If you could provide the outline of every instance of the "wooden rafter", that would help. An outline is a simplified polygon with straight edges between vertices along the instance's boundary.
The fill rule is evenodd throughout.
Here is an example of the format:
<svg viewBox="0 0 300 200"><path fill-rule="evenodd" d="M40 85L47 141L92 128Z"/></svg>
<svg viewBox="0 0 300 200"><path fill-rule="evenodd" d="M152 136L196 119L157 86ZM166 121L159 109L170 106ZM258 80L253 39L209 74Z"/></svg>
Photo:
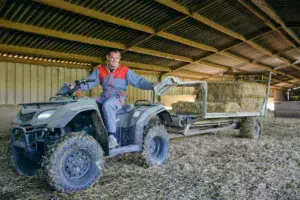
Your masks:
<svg viewBox="0 0 300 200"><path fill-rule="evenodd" d="M251 12L263 21L268 26L273 30L277 32L282 38L292 46L293 46L293 49L295 49L299 52L300 52L299 48L283 34L274 24L259 12L246 1L244 0L239 0L240 3L244 6ZM286 59L285 58L285 63L289 64L289 65L298 70L300 70L300 67L298 66L297 66L290 61ZM278 53L277 55L273 55L277 58L282 60L282 57L279 57Z"/></svg>
<svg viewBox="0 0 300 200"><path fill-rule="evenodd" d="M25 24L0 19L0 27L3 27L31 33L43 35L57 38L67 40L79 42L89 44L107 47L112 48L123 49L127 48L125 44L118 43L105 40L96 39L74 34L67 33L53 30ZM204 64L204 62L194 62L191 58L172 54L166 53L161 52L149 49L138 47L131 47L129 50L134 52L161 57L164 58L191 63L200 64ZM221 65L215 64L211 64L207 66L216 68L223 69L226 67Z"/></svg>
<svg viewBox="0 0 300 200"><path fill-rule="evenodd" d="M270 17L279 24L280 24L283 29L299 44L300 44L300 40L298 36L289 28L287 26L283 20L281 18L271 6L264 0L250 0L257 6Z"/></svg>
<svg viewBox="0 0 300 200"><path fill-rule="evenodd" d="M170 0L155 0L155 1L180 12L187 15L190 15L195 19L213 28L230 36L243 41L247 43L257 49L264 52L265 53L270 56L274 56L274 54L270 51L266 49L258 44L254 43L253 41L249 41L242 35L233 31L222 26L197 13L192 14L183 6ZM223 55L231 56L231 57L246 63L251 63L257 67L261 68L265 70L273 72L291 78L297 79L298 78L293 76L277 70L273 70L269 67L256 63L252 63L250 59L241 58L240 56L232 55L230 55L232 54L227 52L223 52ZM276 58L280 59L288 64L292 63L286 59L279 56Z"/></svg>
<svg viewBox="0 0 300 200"><path fill-rule="evenodd" d="M61 0L54 1L46 0L34 0L41 3L42 3L59 8L73 12L83 15L98 19L112 23L131 28L145 32L152 34L154 34L155 30L148 27L143 26L127 20L115 17L86 8L69 3L66 2ZM181 12L185 14L189 14L190 16L190 12L186 9L179 8L179 10L181 9ZM202 17L197 14L193 14L192 16L196 19L196 18L200 18ZM216 24L210 23L210 21L205 22L212 25L216 27L218 25ZM241 35L236 35L236 37L242 39L242 40L247 39L239 36ZM277 72L279 73L285 76L291 77L282 72ZM265 66L257 65L265 70ZM227 32L234 35L234 33L229 30ZM168 34L167 39L171 39L170 38ZM163 2L171 2L167 0ZM194 45L196 43L192 41L191 41ZM235 55L231 55L231 56L236 57ZM238 58L241 60L242 58L243 57ZM187 39L181 38L185 40ZM181 41L176 41L179 42Z"/></svg>

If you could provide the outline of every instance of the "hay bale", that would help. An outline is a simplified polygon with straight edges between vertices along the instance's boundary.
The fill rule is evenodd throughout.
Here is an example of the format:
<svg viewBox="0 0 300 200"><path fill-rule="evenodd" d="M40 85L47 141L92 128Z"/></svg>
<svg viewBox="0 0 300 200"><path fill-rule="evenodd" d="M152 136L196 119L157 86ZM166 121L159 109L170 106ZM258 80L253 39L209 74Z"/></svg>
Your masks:
<svg viewBox="0 0 300 200"><path fill-rule="evenodd" d="M292 101L300 101L300 96L291 96L290 99Z"/></svg>
<svg viewBox="0 0 300 200"><path fill-rule="evenodd" d="M208 88L208 93L207 98L208 102L233 102L238 104L241 108L242 112L251 112L260 111L266 94L266 86L262 84L251 82L245 82L238 81L234 82L207 82ZM196 95L196 101L203 101L202 89L199 86L194 92Z"/></svg>
<svg viewBox="0 0 300 200"><path fill-rule="evenodd" d="M203 102L191 102L179 101L179 102L172 104L172 110L174 113L181 114L195 114L200 115L202 111L202 106ZM231 102L225 103L220 102L218 103L208 103L207 106L207 113L225 113L223 112L230 113L236 113L241 112L241 110L240 106L236 103Z"/></svg>

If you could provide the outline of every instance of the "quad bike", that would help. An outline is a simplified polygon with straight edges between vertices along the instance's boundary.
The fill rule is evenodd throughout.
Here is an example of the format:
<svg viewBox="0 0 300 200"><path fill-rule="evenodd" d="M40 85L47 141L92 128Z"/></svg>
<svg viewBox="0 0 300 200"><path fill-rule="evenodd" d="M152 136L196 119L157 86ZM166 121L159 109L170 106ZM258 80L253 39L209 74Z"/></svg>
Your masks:
<svg viewBox="0 0 300 200"><path fill-rule="evenodd" d="M29 176L36 175L41 170L47 181L54 189L62 192L71 193L90 188L101 176L104 162L102 157L107 156L112 157L123 153L138 152L142 153L145 162L148 166L164 164L168 156L169 144L169 137L163 125L172 123L172 119L169 113L162 105L148 102L150 101L140 100L134 104L127 104L117 112L117 139L120 145L117 148L109 149L108 144L108 134L102 119L101 110L95 99L91 98L78 98L72 94L79 88L70 89L70 85L65 83L57 93L55 97L51 97L47 102L28 103L20 104L23 106L16 117L15 122L10 126L11 136L11 142L9 148L9 154L10 161L18 174ZM76 80L77 85L84 84L95 80L83 80Z"/></svg>

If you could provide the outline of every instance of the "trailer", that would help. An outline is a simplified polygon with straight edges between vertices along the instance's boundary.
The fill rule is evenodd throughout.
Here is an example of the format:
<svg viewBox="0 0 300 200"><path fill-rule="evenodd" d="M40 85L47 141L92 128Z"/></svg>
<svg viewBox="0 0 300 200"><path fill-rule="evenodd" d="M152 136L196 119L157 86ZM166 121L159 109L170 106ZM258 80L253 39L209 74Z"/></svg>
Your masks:
<svg viewBox="0 0 300 200"><path fill-rule="evenodd" d="M203 102L201 111L201 115L189 114L181 114L171 113L172 123L167 124L167 130L170 135L170 138L174 138L209 133L221 131L231 129L239 129L245 126L253 125L253 131L246 136L254 139L258 139L260 135L260 122L255 118L260 117L267 117L267 106L270 87L271 78L272 74L270 72L267 80L263 79L264 75L260 73L248 73L244 74L238 73L231 73L236 79L242 76L244 81L250 81L261 82L267 84L266 95L260 112L250 112L228 113L207 113L207 106L208 102L207 100L208 92L209 92L206 81L193 81L183 82L179 79L175 77L168 77L162 81L162 82L155 86L154 90L157 95L163 95L169 92L172 88L177 87L195 87L200 86L202 88Z"/></svg>

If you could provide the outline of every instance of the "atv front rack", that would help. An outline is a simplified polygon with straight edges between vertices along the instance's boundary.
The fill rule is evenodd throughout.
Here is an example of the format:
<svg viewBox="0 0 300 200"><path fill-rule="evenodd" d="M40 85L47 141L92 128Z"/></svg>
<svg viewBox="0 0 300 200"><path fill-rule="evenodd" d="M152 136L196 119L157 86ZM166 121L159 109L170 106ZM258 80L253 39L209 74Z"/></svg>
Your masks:
<svg viewBox="0 0 300 200"><path fill-rule="evenodd" d="M45 139L48 134L49 130L46 128L37 128L26 130L26 128L19 126L15 126L10 128L11 136L11 138L13 146L18 147L22 149L25 149L26 152L32 152L30 153L38 152L38 148L42 148L43 151L45 151L46 145Z"/></svg>

